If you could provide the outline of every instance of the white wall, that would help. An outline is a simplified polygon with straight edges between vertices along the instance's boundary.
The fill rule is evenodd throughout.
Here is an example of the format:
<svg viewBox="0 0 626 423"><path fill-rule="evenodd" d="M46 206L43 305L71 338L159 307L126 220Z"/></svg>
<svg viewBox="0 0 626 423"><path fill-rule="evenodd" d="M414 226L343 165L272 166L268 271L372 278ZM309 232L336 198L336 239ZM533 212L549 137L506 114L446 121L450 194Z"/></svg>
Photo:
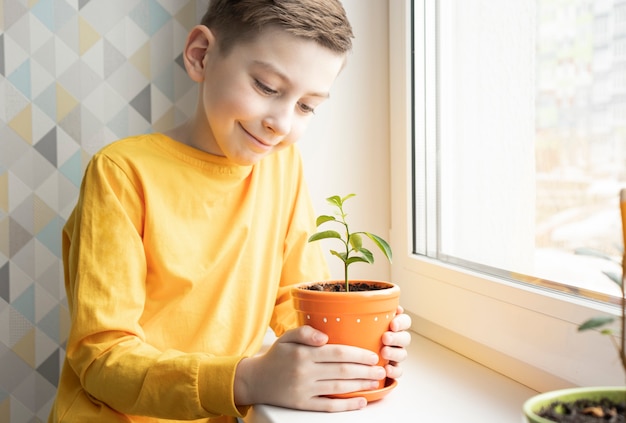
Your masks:
<svg viewBox="0 0 626 423"><path fill-rule="evenodd" d="M349 57L347 66L340 75L332 89L330 100L316 110L316 114L307 132L300 143L305 165L305 170L317 214L331 212L325 201L327 196L354 193L358 195L347 203L351 229L369 231L389 240L390 216L389 118L388 25L388 0L342 0L354 30L353 51ZM382 255L374 250L376 262L373 266L359 263L351 266L350 275L354 277L389 280L390 274L389 266ZM343 268L339 259L329 256L328 261L334 277L342 277ZM338 244L329 242L324 245L332 248Z"/></svg>

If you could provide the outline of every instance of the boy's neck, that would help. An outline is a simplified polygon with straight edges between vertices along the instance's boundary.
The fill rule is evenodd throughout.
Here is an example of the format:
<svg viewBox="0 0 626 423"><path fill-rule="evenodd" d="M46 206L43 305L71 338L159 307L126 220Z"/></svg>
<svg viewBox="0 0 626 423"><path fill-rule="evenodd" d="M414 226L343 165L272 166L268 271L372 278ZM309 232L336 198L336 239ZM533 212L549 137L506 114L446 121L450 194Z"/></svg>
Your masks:
<svg viewBox="0 0 626 423"><path fill-rule="evenodd" d="M191 137L190 125L189 120L177 126L172 128L171 128L163 132L163 134L172 139L183 144L190 145Z"/></svg>

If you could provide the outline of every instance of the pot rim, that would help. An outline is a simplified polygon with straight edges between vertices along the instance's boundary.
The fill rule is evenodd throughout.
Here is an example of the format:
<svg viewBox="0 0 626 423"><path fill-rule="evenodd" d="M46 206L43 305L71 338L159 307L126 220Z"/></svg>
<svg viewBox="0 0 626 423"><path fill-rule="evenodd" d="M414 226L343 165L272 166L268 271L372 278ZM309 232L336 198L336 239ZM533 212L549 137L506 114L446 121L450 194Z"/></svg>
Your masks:
<svg viewBox="0 0 626 423"><path fill-rule="evenodd" d="M539 403L550 402L556 400L560 397L567 396L574 394L595 394L609 391L614 392L622 392L626 393L626 386L620 385L613 386L601 386L579 387L568 388L548 391L533 396L526 400L523 405L523 410L526 416L531 416L536 419L540 419L545 422L552 423L550 420L544 419L538 416L533 408Z"/></svg>
<svg viewBox="0 0 626 423"><path fill-rule="evenodd" d="M388 289L393 288L398 286L397 284L387 281L382 280L360 279L350 279L348 283L364 283L376 285L385 285L386 287L382 289ZM327 279L329 280L311 281L307 282L303 282L293 285L293 288L300 289L313 285L320 284L325 285L323 284L345 283L344 279Z"/></svg>
<svg viewBox="0 0 626 423"><path fill-rule="evenodd" d="M300 296L304 295L311 296L339 296L343 297L348 296L378 296L399 295L400 287L396 284L391 282L379 280L357 279L350 279L350 283L365 283L379 285L385 285L385 288L367 291L354 291L344 292L346 291L335 292L308 290L304 288L309 286L318 284L337 283L337 282L344 283L344 280L340 279L329 279L329 280L305 282L293 285L291 291L293 296Z"/></svg>
<svg viewBox="0 0 626 423"><path fill-rule="evenodd" d="M293 286L289 293L293 301L294 307L297 312L303 312L307 309L309 313L319 314L320 313L326 314L331 313L334 315L347 315L369 313L393 312L397 310L400 294L400 287L392 283L380 281L369 281L365 280L364 282L384 283L389 288L364 291L336 292L331 292L302 289L308 285L321 282L309 282ZM355 279L351 281L359 281Z"/></svg>

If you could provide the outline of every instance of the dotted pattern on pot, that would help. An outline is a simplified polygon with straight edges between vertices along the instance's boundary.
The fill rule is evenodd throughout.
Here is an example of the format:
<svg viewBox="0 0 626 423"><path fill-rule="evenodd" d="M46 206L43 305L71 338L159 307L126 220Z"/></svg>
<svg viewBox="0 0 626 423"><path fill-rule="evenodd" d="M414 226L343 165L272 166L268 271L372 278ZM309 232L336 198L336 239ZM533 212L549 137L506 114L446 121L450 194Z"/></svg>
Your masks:
<svg viewBox="0 0 626 423"><path fill-rule="evenodd" d="M326 323L330 320L334 320L339 323L340 321L341 323L341 318L339 317L334 318L336 319L330 319L327 317L323 317L322 322ZM394 318L396 314L395 313L393 314L386 314L385 316L385 320L389 320ZM374 316L373 319L374 323L379 321L379 316ZM359 318L356 318L356 323L361 323L363 319ZM311 315L307 313L306 318L307 320L311 320Z"/></svg>

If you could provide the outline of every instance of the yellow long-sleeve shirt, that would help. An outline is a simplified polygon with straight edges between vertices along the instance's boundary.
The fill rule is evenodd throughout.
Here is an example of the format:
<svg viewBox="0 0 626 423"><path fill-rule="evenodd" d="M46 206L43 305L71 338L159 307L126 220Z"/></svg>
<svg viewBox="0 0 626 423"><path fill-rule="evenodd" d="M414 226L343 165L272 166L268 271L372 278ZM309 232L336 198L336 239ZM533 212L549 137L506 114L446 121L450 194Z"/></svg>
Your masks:
<svg viewBox="0 0 626 423"><path fill-rule="evenodd" d="M237 166L222 158L199 151L157 133L117 141L93 156L86 171L77 205L63 230L63 258L71 326L61 378L49 422L150 422L197 419L204 421L216 416L240 416L247 410L234 404L233 385L236 366L242 358L258 352L268 325L279 335L297 324L288 289L290 284L329 277L321 248L306 241L314 229L314 218L298 151L294 145L269 156L253 166ZM223 417L214 421L230 421L234 418Z"/></svg>

